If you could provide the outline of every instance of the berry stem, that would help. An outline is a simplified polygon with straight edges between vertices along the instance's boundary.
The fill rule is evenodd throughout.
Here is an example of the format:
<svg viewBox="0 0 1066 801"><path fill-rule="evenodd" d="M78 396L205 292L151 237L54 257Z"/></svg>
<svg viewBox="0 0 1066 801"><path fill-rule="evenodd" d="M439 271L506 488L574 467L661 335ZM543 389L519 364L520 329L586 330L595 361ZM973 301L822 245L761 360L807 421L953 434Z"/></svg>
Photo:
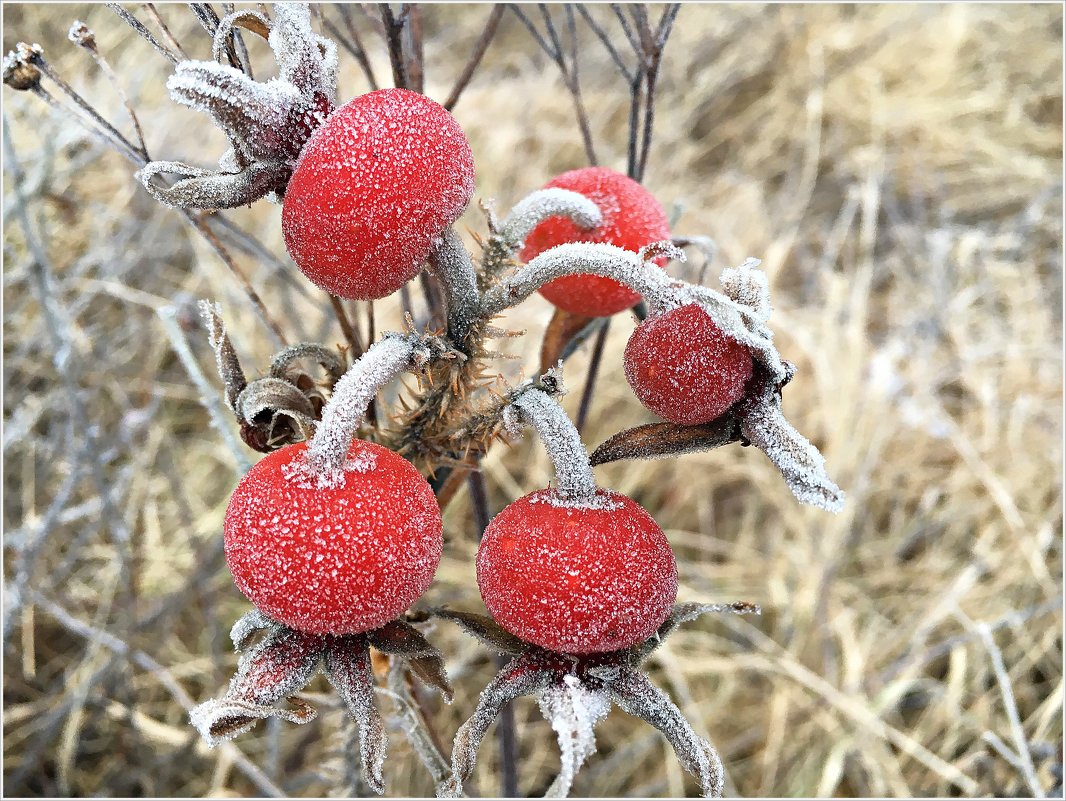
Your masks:
<svg viewBox="0 0 1066 801"><path fill-rule="evenodd" d="M498 235L500 239L512 252L518 250L532 231L543 221L554 216L564 216L583 229L594 229L602 223L602 215L599 208L588 198L574 191L553 187L532 192L516 204L501 225Z"/></svg>
<svg viewBox="0 0 1066 801"><path fill-rule="evenodd" d="M325 475L342 469L352 441L369 405L381 387L399 373L409 368L419 353L427 360L431 355L429 347L417 336L390 333L369 348L345 373L334 386L332 397L323 410L322 418L308 448L308 462L316 472Z"/></svg>
<svg viewBox="0 0 1066 801"><path fill-rule="evenodd" d="M517 395L511 402L511 407L516 410L522 421L535 428L555 469L557 481L557 494L562 499L579 505L593 503L597 488L587 452L573 423L559 404L541 389L529 388Z"/></svg>
<svg viewBox="0 0 1066 801"><path fill-rule="evenodd" d="M471 258L461 240L450 225L441 235L441 242L431 253L429 259L445 290L446 296L448 336L456 346L460 346L471 325L477 318L479 299L475 273Z"/></svg>
<svg viewBox="0 0 1066 801"><path fill-rule="evenodd" d="M679 283L657 267L649 267L639 255L612 245L593 243L567 243L550 249L539 255L484 295L481 302L481 316L487 319L524 300L550 281L569 275L588 274L611 278L634 290L643 297L653 312L667 309L677 304L675 285Z"/></svg>

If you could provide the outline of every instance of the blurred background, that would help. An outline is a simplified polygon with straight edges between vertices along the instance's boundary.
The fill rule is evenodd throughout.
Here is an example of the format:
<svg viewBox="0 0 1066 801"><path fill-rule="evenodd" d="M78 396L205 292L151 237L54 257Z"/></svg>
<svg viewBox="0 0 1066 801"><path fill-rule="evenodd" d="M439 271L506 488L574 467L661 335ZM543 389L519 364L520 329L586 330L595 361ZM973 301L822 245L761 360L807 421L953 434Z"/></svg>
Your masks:
<svg viewBox="0 0 1066 801"><path fill-rule="evenodd" d="M679 601L756 601L761 618L704 618L675 634L650 663L651 676L720 750L732 793L749 796L942 796L1062 794L1062 8L1054 5L901 5L683 5L664 56L645 184L673 217L675 234L712 236L720 249L704 280L715 287L719 270L756 255L770 278L777 347L799 370L785 392L784 412L822 451L849 500L840 516L799 505L763 453L735 446L675 459L597 467L598 481L641 502L666 530L679 560ZM301 728L271 720L224 749L208 751L188 722L187 706L223 694L236 663L227 631L250 606L232 584L221 555L221 521L231 489L256 454L213 428L207 408L222 397L195 299L219 300L247 372L263 375L276 348L233 273L192 227L144 193L129 162L37 96L4 87L4 774L6 795L327 796L350 792L351 733L335 696L320 677L307 689L320 719ZM477 166L477 194L503 210L559 172L589 163L560 72L509 10L453 112L469 137ZM66 40L71 21L87 22L136 111L152 158L212 166L227 145L208 119L170 101L163 85L173 66L103 5L4 5L3 48L38 41L55 71L123 132L133 132L119 94L87 53ZM282 245L279 207L262 202L226 215L264 247L232 247L235 260L291 340L343 341L325 295L296 273ZM659 732L615 709L597 731L599 749L576 779L574 795L678 796L697 792ZM600 164L626 170L628 90L603 45L580 20L576 28L582 92ZM446 98L493 10L491 5L424 6L426 94ZM620 367L632 317L619 314L611 328L584 438L590 449L617 431L654 419L631 394ZM445 513L445 559L423 603L483 612L474 581L475 527L465 487ZM451 707L429 700L437 735L447 744L495 670L491 654L443 623L430 636L444 651L457 694ZM492 451L483 464L492 513L551 479L550 465L534 437ZM515 702L522 795L543 794L559 766L554 735L530 698ZM508 381L533 374L550 306L537 296L509 314L507 324L528 334L501 346L517 358L498 361ZM432 782L397 729L384 770L390 795L432 795ZM161 5L158 12L192 58L210 59L210 39L185 5ZM370 8L348 10L381 85L390 85L389 63ZM473 783L483 796L499 793L497 741L487 738ZM575 415L589 361L588 344L566 363L567 410ZM371 88L353 56L341 50L340 101ZM374 303L377 331L401 327L399 300ZM247 36L259 80L273 74L266 43ZM473 205L459 226L470 243L486 226ZM337 8L322 6L314 26L345 27ZM610 36L623 36L609 8L590 9ZM668 269L692 280L702 267L699 256ZM207 376L209 397L196 388L189 365ZM155 32L146 8L126 6Z"/></svg>

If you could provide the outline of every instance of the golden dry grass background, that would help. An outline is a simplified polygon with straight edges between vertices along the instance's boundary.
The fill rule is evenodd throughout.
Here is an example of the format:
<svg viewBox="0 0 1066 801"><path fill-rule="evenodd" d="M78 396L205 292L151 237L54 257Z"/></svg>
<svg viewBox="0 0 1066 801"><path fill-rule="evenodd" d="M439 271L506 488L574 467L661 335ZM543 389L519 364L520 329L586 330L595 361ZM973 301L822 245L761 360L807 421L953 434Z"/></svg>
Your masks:
<svg viewBox="0 0 1066 801"><path fill-rule="evenodd" d="M685 5L667 51L646 185L677 218L676 233L710 235L722 248L707 277L749 256L761 257L771 282L778 349L800 369L785 394L785 412L822 450L849 503L839 517L799 506L764 455L737 446L669 461L619 463L596 469L600 483L638 499L663 525L678 555L681 600L760 602L762 618L704 619L679 632L652 663L652 676L722 753L732 793L755 796L1029 794L1031 785L986 740L989 732L1018 750L1013 706L1042 787L1051 791L1062 756L1062 124L1062 11L1060 6L935 5L781 6ZM202 370L213 377L211 354L193 313L195 297L218 299L247 368L263 370L274 348L237 284L194 232L144 194L126 162L35 98L4 88L5 118L32 222L46 246L47 263L33 260L17 217L10 160L4 173L4 524L5 528L4 769L6 795L249 795L263 791L247 778L251 763L291 796L332 795L342 786L343 714L324 682L310 686L321 716L309 726L263 725L222 752L201 745L181 704L221 694L236 663L226 632L249 605L233 586L221 558L221 519L240 467L209 418L155 309L170 304ZM476 154L479 197L494 197L502 210L558 172L585 164L570 101L553 67L509 13L455 113ZM4 6L3 45L38 40L60 73L126 131L122 106L88 57L64 39L73 18L86 20L134 99L153 157L212 164L225 146L206 118L172 104L162 88L171 66L100 5ZM657 732L615 710L598 731L599 750L576 780L575 795L682 795L696 791ZM341 340L322 293L244 254L238 260L292 339ZM601 163L624 170L626 94L598 44L584 32L583 83ZM445 97L490 7L426 6L427 93ZM425 602L481 611L474 581L475 532L465 494L446 511L446 555ZM622 379L619 359L632 323L623 314L613 324L585 441L591 447L619 429L652 420ZM446 654L458 695L451 708L435 704L434 727L448 742L493 671L489 655L444 624L432 634ZM529 438L485 460L492 510L550 480L550 467L538 444ZM559 763L553 733L527 698L517 703L522 794L544 792ZM539 336L551 308L538 297L507 318L529 335L507 345L522 360L500 363L508 377L535 370ZM391 795L431 795L433 785L397 730L385 769ZM277 207L262 203L232 215L286 263ZM162 12L193 57L209 58L209 42L185 6L165 6ZM497 793L496 743L488 738L474 779L483 795ZM368 89L352 58L342 52L341 100ZM588 359L587 348L566 365L574 414ZM356 13L381 80L389 76L383 48ZM379 328L398 328L398 303L376 303ZM259 76L268 75L269 53L254 44ZM1001 657L1012 692L1010 701L993 669ZM471 230L485 231L476 209L463 218Z"/></svg>

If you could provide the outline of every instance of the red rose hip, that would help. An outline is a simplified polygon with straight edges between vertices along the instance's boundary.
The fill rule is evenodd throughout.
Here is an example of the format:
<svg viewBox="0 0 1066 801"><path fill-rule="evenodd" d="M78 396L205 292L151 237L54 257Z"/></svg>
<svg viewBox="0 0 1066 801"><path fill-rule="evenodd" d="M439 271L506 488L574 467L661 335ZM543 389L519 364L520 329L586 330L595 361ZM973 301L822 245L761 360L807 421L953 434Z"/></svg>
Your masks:
<svg viewBox="0 0 1066 801"><path fill-rule="evenodd" d="M666 420L685 425L704 423L719 417L743 396L746 383L752 375L753 365L750 353L745 346L725 335L702 308L695 304L690 304L644 320L634 331L625 349L624 369L627 380L636 395L646 407Z"/></svg>
<svg viewBox="0 0 1066 801"><path fill-rule="evenodd" d="M439 508L430 486L413 465L395 453L378 445L355 439L351 446L342 479L324 487L306 463L306 443L294 444L264 457L240 482L229 503L224 524L225 556L237 587L266 615L304 633L352 634L377 628L406 610L430 584L442 553L442 523Z"/></svg>
<svg viewBox="0 0 1066 801"><path fill-rule="evenodd" d="M364 300L382 298L394 292L418 273L442 232L458 218L468 204L474 189L473 159L467 139L450 113L425 95L401 89L383 89L357 97L335 111L306 144L286 189L281 222L287 250L303 273L319 287L342 297Z"/></svg>
<svg viewBox="0 0 1066 801"><path fill-rule="evenodd" d="M668 615L677 594L676 562L666 537L655 521L640 505L623 495L600 489L596 492L597 508L566 505L552 489L543 489L515 501L498 514L486 529L477 556L477 579L485 605L497 623L523 640L551 650L575 654L612 651L628 647L651 637Z"/></svg>
<svg viewBox="0 0 1066 801"><path fill-rule="evenodd" d="M563 243L582 242L611 244L635 252L650 243L670 239L668 219L660 204L643 186L621 173L603 167L588 167L563 173L550 181L546 186L570 190L586 196L599 207L603 216L602 225L590 231L582 229L569 219L561 216L552 217L539 224L527 238L520 256L526 262L545 251ZM641 297L627 287L609 278L587 275L574 275L556 279L541 288L542 295L561 310L589 317L608 316L632 307Z"/></svg>

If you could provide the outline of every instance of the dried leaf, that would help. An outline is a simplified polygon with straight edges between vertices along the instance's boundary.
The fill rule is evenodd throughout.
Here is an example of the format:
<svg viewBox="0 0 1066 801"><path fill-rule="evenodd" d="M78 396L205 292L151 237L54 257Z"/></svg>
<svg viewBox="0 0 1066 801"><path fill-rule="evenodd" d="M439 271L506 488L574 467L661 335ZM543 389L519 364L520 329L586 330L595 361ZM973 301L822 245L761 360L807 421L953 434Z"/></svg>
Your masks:
<svg viewBox="0 0 1066 801"><path fill-rule="evenodd" d="M481 693L479 702L473 714L458 730L453 743L452 763L453 779L440 788L442 795L461 795L463 791L463 782L469 777L476 763L477 752L484 735L506 704L521 696L534 694L548 687L555 677L551 671L538 669L536 655L522 654L506 664Z"/></svg>
<svg viewBox="0 0 1066 801"><path fill-rule="evenodd" d="M472 613L455 611L446 609L436 609L431 612L435 616L450 620L458 624L464 631L473 636L489 647L500 653L515 656L522 654L530 648L529 644L503 629L489 616Z"/></svg>
<svg viewBox="0 0 1066 801"><path fill-rule="evenodd" d="M260 705L227 696L221 699L211 700L197 706L190 713L190 720L210 747L214 747L253 728L258 720L275 717L299 724L310 722L317 717L317 710L301 699L295 696L288 699L295 708L290 710L270 705Z"/></svg>
<svg viewBox="0 0 1066 801"><path fill-rule="evenodd" d="M412 658L408 659L408 665L412 671L424 684L435 689L439 692L446 703L452 703L454 692L448 679L442 655L438 653L432 656Z"/></svg>
<svg viewBox="0 0 1066 801"><path fill-rule="evenodd" d="M237 410L237 397L246 386L247 381L240 364L239 359L226 331L222 317L220 304L201 299L199 303L200 313L208 331L209 342L215 353L217 369L223 382L227 404L236 414Z"/></svg>
<svg viewBox="0 0 1066 801"><path fill-rule="evenodd" d="M701 616L709 613L762 614L758 605L747 602L733 602L729 603L701 604L697 603L676 604L667 618L660 626L655 635L642 643L632 647L629 651L630 664L636 666L646 660L665 640L676 628Z"/></svg>
<svg viewBox="0 0 1066 801"><path fill-rule="evenodd" d="M618 706L628 713L640 718L661 731L672 746L682 767L697 778L705 797L717 798L722 796L724 785L724 769L715 749L705 740L697 735L677 707L663 691L656 687L642 674L632 671L625 671L615 680L605 685L607 691Z"/></svg>
<svg viewBox="0 0 1066 801"><path fill-rule="evenodd" d="M362 634L337 638L331 641L325 656L326 675L331 684L336 688L341 698L358 727L360 751L365 780L372 790L379 794L384 793L383 766L388 740L383 721L374 701L375 683L366 639Z"/></svg>
<svg viewBox="0 0 1066 801"><path fill-rule="evenodd" d="M741 440L739 421L734 412L727 412L711 422L698 425L686 426L668 422L647 424L619 432L600 444L591 455L590 460L594 466L624 459L647 459L667 457L708 450Z"/></svg>
<svg viewBox="0 0 1066 801"><path fill-rule="evenodd" d="M568 795L577 772L586 760L597 751L593 727L607 715L610 709L610 699L602 691L590 689L575 676L565 675L561 684L553 684L538 695L538 702L542 713L556 733L560 749L561 771L546 793L545 797L564 798Z"/></svg>
<svg viewBox="0 0 1066 801"><path fill-rule="evenodd" d="M556 309L546 329L542 343L540 359L540 372L543 373L556 365L559 361L567 358L585 341L606 323L606 318L591 318L570 313L560 309Z"/></svg>

